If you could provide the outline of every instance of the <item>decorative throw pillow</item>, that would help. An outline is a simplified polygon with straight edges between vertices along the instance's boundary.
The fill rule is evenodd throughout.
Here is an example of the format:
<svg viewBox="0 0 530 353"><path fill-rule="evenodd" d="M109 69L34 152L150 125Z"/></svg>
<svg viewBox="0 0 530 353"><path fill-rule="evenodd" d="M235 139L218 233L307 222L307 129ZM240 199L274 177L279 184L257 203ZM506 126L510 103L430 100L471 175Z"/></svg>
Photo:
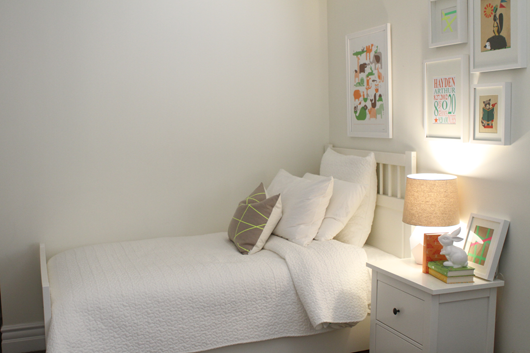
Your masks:
<svg viewBox="0 0 530 353"><path fill-rule="evenodd" d="M229 239L233 242L238 250L243 254L253 254L261 250L270 236L273 230L282 216L282 202L279 194L268 198L262 182L246 199L240 202L229 225L228 234Z"/></svg>
<svg viewBox="0 0 530 353"><path fill-rule="evenodd" d="M331 176L337 179L349 182L358 183L367 187L366 194L359 207L342 230L335 238L337 240L362 247L365 243L370 233L374 216L377 194L377 187L376 164L375 157L372 151L367 157L361 157L350 155L343 155L328 148L321 160L320 174L324 176Z"/></svg>
<svg viewBox="0 0 530 353"><path fill-rule="evenodd" d="M315 237L322 222L333 191L333 178L324 178L320 180L308 180L294 176L282 169L278 173L271 183L268 189L268 193L275 194L280 193L282 198L282 208L283 216L273 232L275 234L300 245L305 246L311 242Z"/></svg>
<svg viewBox="0 0 530 353"><path fill-rule="evenodd" d="M342 230L358 208L366 193L367 188L365 185L343 181L338 179L334 179L333 192L328 206L326 210L324 219L314 240L331 240ZM327 177L306 173L303 178L309 180L320 180Z"/></svg>

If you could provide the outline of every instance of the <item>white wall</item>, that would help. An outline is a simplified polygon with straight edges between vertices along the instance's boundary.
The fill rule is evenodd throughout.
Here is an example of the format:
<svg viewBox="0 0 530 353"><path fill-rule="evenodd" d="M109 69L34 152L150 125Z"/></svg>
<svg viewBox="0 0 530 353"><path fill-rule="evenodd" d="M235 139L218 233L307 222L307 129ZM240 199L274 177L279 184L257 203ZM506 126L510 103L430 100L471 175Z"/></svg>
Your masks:
<svg viewBox="0 0 530 353"><path fill-rule="evenodd" d="M428 49L428 0L397 1L393 0L328 0L330 143L343 147L402 152L408 150L415 150L418 154L418 171L452 173L458 175L461 204L461 219L467 222L470 212L511 220L510 228L500 262L500 269L507 284L499 293L496 332L496 352L529 352L528 318L530 314L527 298L530 288L530 280L527 274L530 262L527 252L530 247L530 239L528 232L530 225L528 193L530 176L530 164L528 158L530 147L530 122L527 105L530 94L530 73L525 69L471 75L472 83L487 83L509 81L513 84L512 145L506 147L448 143L444 141L431 142L424 139L422 123L422 80L423 60L469 53L469 46L464 44L435 49ZM392 28L394 138L389 140L381 139L347 138L346 106L345 35L391 22Z"/></svg>
<svg viewBox="0 0 530 353"><path fill-rule="evenodd" d="M38 242L45 242L50 254L75 246L102 242L165 236L178 236L226 230L236 203L262 181L268 184L280 167L299 175L306 171L318 171L319 160L328 137L327 17L325 0L202 0L184 1L162 0L120 0L64 1L2 0L0 4L0 281L5 325L15 325L43 320L38 265Z"/></svg>

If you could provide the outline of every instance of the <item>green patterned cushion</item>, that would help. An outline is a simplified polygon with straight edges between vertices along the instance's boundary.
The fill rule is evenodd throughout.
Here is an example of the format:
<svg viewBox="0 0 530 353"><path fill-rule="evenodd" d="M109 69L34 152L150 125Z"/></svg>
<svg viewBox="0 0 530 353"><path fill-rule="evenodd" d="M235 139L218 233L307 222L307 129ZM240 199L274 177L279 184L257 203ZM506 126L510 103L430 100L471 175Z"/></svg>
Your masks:
<svg viewBox="0 0 530 353"><path fill-rule="evenodd" d="M279 194L268 198L262 182L246 199L240 202L229 225L228 234L229 239L233 242L238 250L243 254L253 254L261 250L279 221L281 217L281 198Z"/></svg>

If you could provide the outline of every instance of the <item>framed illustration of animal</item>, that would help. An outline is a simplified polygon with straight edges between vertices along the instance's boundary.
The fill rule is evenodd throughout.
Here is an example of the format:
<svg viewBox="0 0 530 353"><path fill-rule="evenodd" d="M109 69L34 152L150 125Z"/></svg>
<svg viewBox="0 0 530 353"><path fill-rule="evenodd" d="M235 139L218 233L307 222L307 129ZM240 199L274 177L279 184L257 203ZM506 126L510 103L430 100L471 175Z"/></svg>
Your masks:
<svg viewBox="0 0 530 353"><path fill-rule="evenodd" d="M471 72L483 72L522 68L527 68L527 21L526 16L527 0L472 0L473 35L471 37Z"/></svg>
<svg viewBox="0 0 530 353"><path fill-rule="evenodd" d="M467 0L429 0L429 47L432 48L463 43L467 43L467 19L468 9Z"/></svg>
<svg viewBox="0 0 530 353"><path fill-rule="evenodd" d="M503 83L483 84L479 84L473 85L472 96L472 105L470 133L470 142L477 143L499 145L511 145L511 82L501 82Z"/></svg>
<svg viewBox="0 0 530 353"><path fill-rule="evenodd" d="M355 137L382 138L392 138L392 97L391 56L390 23L377 27L346 35L347 92L347 116L348 136Z"/></svg>

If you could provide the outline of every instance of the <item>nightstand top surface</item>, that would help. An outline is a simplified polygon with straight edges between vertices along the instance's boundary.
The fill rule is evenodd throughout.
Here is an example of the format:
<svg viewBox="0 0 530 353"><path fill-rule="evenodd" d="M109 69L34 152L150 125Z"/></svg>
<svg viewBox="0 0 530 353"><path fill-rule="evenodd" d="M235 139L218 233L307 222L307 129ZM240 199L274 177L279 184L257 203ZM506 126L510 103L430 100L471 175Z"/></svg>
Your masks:
<svg viewBox="0 0 530 353"><path fill-rule="evenodd" d="M490 282L474 276L474 283L469 283L447 284L428 274L422 273L422 266L415 263L413 258L407 259L400 259L372 262L368 262L367 266L373 270L381 273L419 289L430 294L435 295L475 290L485 289L504 286L504 281L496 279Z"/></svg>

